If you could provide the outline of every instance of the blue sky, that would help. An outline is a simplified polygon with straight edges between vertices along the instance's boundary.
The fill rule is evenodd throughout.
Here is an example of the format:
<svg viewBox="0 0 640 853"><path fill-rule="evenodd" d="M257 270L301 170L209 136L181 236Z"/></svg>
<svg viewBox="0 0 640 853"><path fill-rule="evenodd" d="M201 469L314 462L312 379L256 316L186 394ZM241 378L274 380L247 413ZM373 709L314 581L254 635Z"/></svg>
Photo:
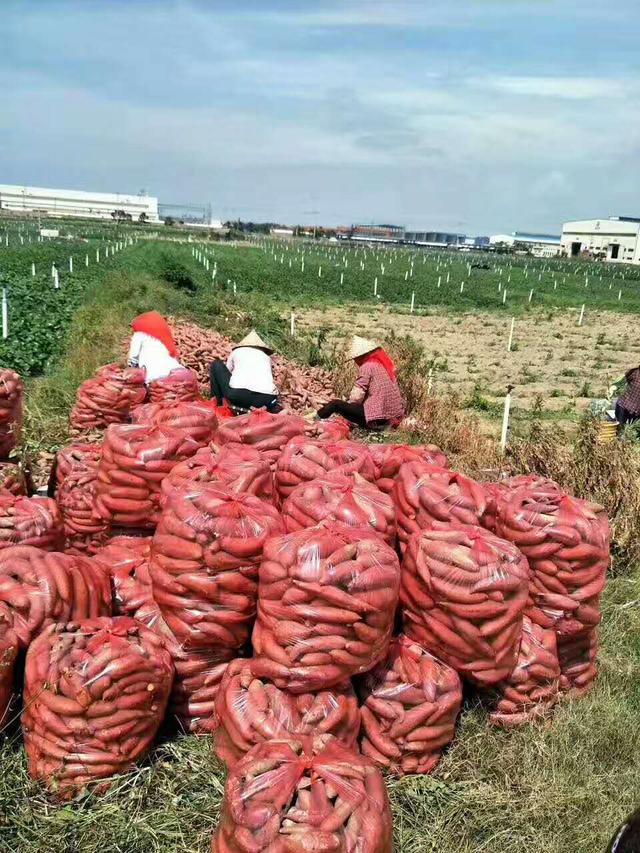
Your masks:
<svg viewBox="0 0 640 853"><path fill-rule="evenodd" d="M563 219L616 214L640 215L640 10L634 0L566 2L562 0L315 0L219 0L3 0L0 18L0 182L136 192L143 187L166 202L211 202L214 216L331 224L383 221L419 228L481 233L516 230L559 231Z"/></svg>

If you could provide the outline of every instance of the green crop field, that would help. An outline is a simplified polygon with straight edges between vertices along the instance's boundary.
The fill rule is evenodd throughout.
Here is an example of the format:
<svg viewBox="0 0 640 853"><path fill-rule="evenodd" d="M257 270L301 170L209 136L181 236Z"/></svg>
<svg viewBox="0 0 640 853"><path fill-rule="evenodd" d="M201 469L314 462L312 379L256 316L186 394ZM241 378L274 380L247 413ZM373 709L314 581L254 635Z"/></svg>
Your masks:
<svg viewBox="0 0 640 853"><path fill-rule="evenodd" d="M377 318L386 308L389 327L406 318L415 291L415 313L455 324L464 315L480 315L493 336L503 333L504 320L516 316L541 334L549 312L571 313L573 329L582 303L587 316L640 311L640 283L634 270L567 261L538 261L523 257L471 255L264 240L238 244L185 239L185 232L168 228L159 235L139 227L67 223L60 229L72 237L38 244L34 224L13 222L0 227L0 277L9 294L9 337L0 343L0 364L14 366L27 376L26 452L55 449L65 442L68 416L78 384L104 362L119 359L131 317L152 307L237 337L253 325L283 352L302 361L331 365L332 350L307 328L291 338L288 321L292 304L301 313L327 309L322 323L332 325L333 310ZM388 781L394 818L395 849L400 853L603 853L614 829L637 804L640 781L640 576L636 562L640 469L632 441L591 452L581 444L569 447L549 436L527 445L531 467L556 476L569 471L585 494L600 499L610 493L608 508L614 517L615 571L604 593L599 680L589 697L560 705L550 719L508 732L488 725L488 698L468 689L454 742L433 774ZM0 853L207 853L218 818L225 771L213 756L210 739L187 736L168 728L141 767L117 780L107 795L88 794L65 806L54 806L28 777L16 713L0 740ZM473 475L495 464L495 455L482 457L483 438L464 410L452 409L434 431L409 436L414 441L438 440ZM136 235L141 239L95 264L95 250ZM580 383L588 351L575 349L566 366ZM51 263L59 268L60 290L53 290ZM68 255L74 256L74 272L68 272Z"/></svg>

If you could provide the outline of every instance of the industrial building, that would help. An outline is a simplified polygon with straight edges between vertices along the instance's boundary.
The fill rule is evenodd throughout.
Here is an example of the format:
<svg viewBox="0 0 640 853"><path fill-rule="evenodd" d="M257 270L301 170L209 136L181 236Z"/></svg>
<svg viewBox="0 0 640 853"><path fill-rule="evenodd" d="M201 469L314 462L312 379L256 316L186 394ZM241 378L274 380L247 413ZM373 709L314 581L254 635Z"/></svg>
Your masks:
<svg viewBox="0 0 640 853"><path fill-rule="evenodd" d="M23 215L28 214L49 217L75 217L97 219L126 219L159 223L158 208L158 199L144 194L134 195L115 193L103 193L34 187L5 185L0 184L0 212Z"/></svg>
<svg viewBox="0 0 640 853"><path fill-rule="evenodd" d="M564 224L561 241L563 254L569 257L576 257L585 254L593 258L615 263L625 263L640 264L640 218L616 216L606 219L596 219L572 221Z"/></svg>
<svg viewBox="0 0 640 853"><path fill-rule="evenodd" d="M437 248L456 248L465 245L466 239L466 235L441 232L422 232L406 231L404 237L404 241L412 244Z"/></svg>
<svg viewBox="0 0 640 853"><path fill-rule="evenodd" d="M515 231L509 234L498 234L490 236L489 241L489 245L494 248L501 246L506 246L516 251L528 252L536 257L553 257L558 255L561 250L561 237L556 235L536 234Z"/></svg>
<svg viewBox="0 0 640 853"><path fill-rule="evenodd" d="M405 230L403 226L384 225L362 225L340 226L336 229L336 237L339 239L347 239L356 241L385 242L393 242L400 243L404 238Z"/></svg>

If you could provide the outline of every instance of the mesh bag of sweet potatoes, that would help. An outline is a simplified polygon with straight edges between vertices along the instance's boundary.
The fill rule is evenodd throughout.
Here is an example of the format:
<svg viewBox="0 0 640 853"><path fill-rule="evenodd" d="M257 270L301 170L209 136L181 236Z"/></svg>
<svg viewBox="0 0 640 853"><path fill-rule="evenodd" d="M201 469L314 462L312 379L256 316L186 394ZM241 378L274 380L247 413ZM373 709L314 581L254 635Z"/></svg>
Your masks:
<svg viewBox="0 0 640 853"><path fill-rule="evenodd" d="M296 415L281 414L272 414L263 409L256 409L247 414L225 420L220 424L217 439L221 444L241 444L250 445L262 452L273 468L282 450L289 440L295 436L304 435L307 424L304 419Z"/></svg>
<svg viewBox="0 0 640 853"><path fill-rule="evenodd" d="M200 397L200 392L197 373L187 368L173 370L169 375L150 382L148 388L148 395L151 403L171 403L195 401Z"/></svg>
<svg viewBox="0 0 640 853"><path fill-rule="evenodd" d="M392 820L386 788L380 772L369 758L359 754L330 735L269 741L257 744L233 767L227 779L219 827L212 841L211 853L306 853L310 851L343 853L392 853Z"/></svg>
<svg viewBox="0 0 640 853"><path fill-rule="evenodd" d="M216 426L216 418L213 410L198 403L182 403L169 406L150 404L142 407L144 421L133 424L109 426L105 437L98 472L96 506L99 516L114 525L130 528L154 528L158 521L161 509L161 483L176 464L192 456L212 439Z"/></svg>
<svg viewBox="0 0 640 853"><path fill-rule="evenodd" d="M143 402L147 393L144 378L144 371L138 368L124 367L118 364L109 364L99 369L94 377L83 382L78 389L75 404L71 412L70 421L72 431L79 433L107 427L110 423L126 423L132 409Z"/></svg>
<svg viewBox="0 0 640 853"><path fill-rule="evenodd" d="M355 746L360 728L360 715L357 698L349 681L334 687L312 693L294 694L277 687L261 674L262 668L260 659L236 659L227 666L216 698L216 716L215 747L218 755L230 768L254 745L263 741L301 735L332 734L349 746Z"/></svg>
<svg viewBox="0 0 640 853"><path fill-rule="evenodd" d="M89 558L42 550L34 547L20 545L0 550L0 604L8 609L13 629L23 649L51 623L64 622L107 615L111 613L111 593L108 579L103 571Z"/></svg>
<svg viewBox="0 0 640 853"><path fill-rule="evenodd" d="M64 543L64 533L62 517L58 506L54 500L49 498L17 496L7 492L0 495L0 550L19 544L28 545L51 551L62 550Z"/></svg>
<svg viewBox="0 0 640 853"><path fill-rule="evenodd" d="M395 551L375 533L351 528L334 521L298 532L269 539L265 545L259 576L258 612L252 638L255 657L261 658L262 674L277 686L295 693L306 693L329 688L370 669L385 656L391 635L398 598L399 564Z"/></svg>
<svg viewBox="0 0 640 853"><path fill-rule="evenodd" d="M435 445L370 444L368 447L376 467L376 485L383 491L388 494L392 493L394 484L402 464L413 461L428 463L443 468L448 468L448 460L446 455Z"/></svg>
<svg viewBox="0 0 640 853"><path fill-rule="evenodd" d="M17 636L13 630L11 613L7 607L0 603L0 733L9 720L10 708L14 686L14 665L18 652L19 646Z"/></svg>
<svg viewBox="0 0 640 853"><path fill-rule="evenodd" d="M17 373L9 369L0 369L0 459L7 459L12 452L19 444L21 435L23 416L23 398L24 388L22 379Z"/></svg>
<svg viewBox="0 0 640 853"><path fill-rule="evenodd" d="M91 782L98 791L108 787L107 779L118 773L129 771L151 746L164 715L173 675L171 658L161 637L129 617L104 617L96 619L52 625L32 642L26 656L24 696L25 704L22 720L29 772L33 779L41 780L55 797L67 800Z"/></svg>
<svg viewBox="0 0 640 853"><path fill-rule="evenodd" d="M515 544L527 559L531 568L531 579L527 614L533 622L542 628L555 630L561 669L561 689L584 693L592 686L596 673L597 627L601 619L600 596L605 584L610 557L608 520L602 508L589 502L566 495L559 487L552 488L548 481L500 491L496 499L495 523L497 534Z"/></svg>
<svg viewBox="0 0 640 853"><path fill-rule="evenodd" d="M322 439L311 439L304 436L296 436L286 444L276 463L274 475L275 487L281 501L285 500L297 486L304 482L308 482L334 471L344 474L360 474L364 479L374 482L376 475L376 468L368 447L357 442L345 440L329 441Z"/></svg>

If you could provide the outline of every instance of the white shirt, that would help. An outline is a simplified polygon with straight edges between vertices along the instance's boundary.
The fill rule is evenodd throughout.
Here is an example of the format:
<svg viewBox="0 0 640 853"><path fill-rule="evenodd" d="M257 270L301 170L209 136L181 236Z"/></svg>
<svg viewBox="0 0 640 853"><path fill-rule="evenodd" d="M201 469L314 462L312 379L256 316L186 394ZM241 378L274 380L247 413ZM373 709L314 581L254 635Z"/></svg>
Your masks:
<svg viewBox="0 0 640 853"><path fill-rule="evenodd" d="M258 393L277 395L277 391L272 374L272 365L270 356L262 350L254 347L243 346L235 348L231 353L226 364L231 373L230 388L244 389Z"/></svg>
<svg viewBox="0 0 640 853"><path fill-rule="evenodd" d="M143 332L134 332L131 339L128 357L129 362L139 367L145 371L145 380L147 384L155 380L168 376L174 370L183 367L175 358L170 355L165 345L157 339Z"/></svg>

